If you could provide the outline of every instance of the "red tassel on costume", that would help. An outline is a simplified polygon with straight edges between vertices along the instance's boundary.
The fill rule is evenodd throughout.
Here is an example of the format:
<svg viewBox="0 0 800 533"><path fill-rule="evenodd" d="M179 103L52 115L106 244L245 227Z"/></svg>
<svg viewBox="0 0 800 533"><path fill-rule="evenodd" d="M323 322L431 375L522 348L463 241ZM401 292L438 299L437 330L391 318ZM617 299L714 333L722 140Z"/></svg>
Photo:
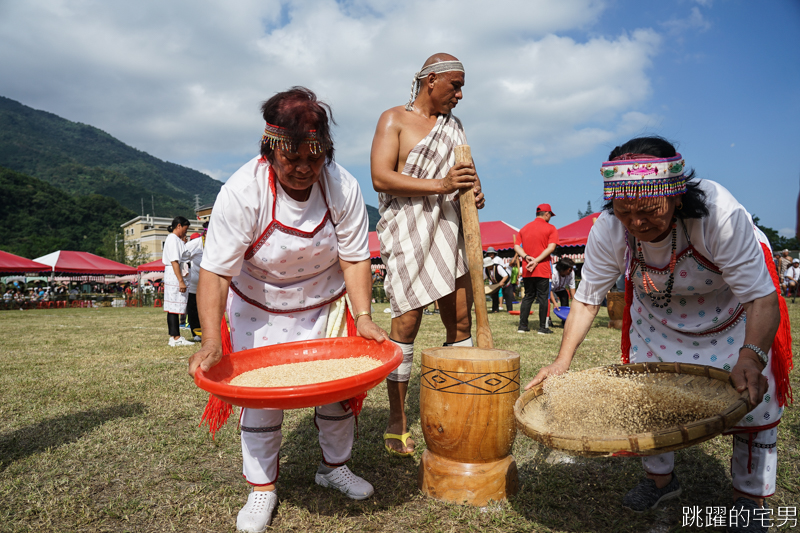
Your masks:
<svg viewBox="0 0 800 533"><path fill-rule="evenodd" d="M233 351L232 342L229 328L226 321L224 314L223 315L220 327L222 348L223 356L230 355Z"/></svg>
<svg viewBox="0 0 800 533"><path fill-rule="evenodd" d="M633 300L633 287L632 276L630 277L626 277L625 286L625 304L623 312L623 317L621 343L621 353L622 363L626 364L630 363L630 350L631 346L630 331L632 324L631 308Z"/></svg>
<svg viewBox="0 0 800 533"><path fill-rule="evenodd" d="M208 424L209 430L213 439L216 433L227 421L233 409L232 405L225 402L210 394L199 425ZM224 315L223 315L220 327L222 349L223 357L231 354L233 350L230 332Z"/></svg>
<svg viewBox="0 0 800 533"><path fill-rule="evenodd" d="M347 336L350 337L358 335L356 324L348 305L345 310L346 316L346 320Z"/></svg>
<svg viewBox="0 0 800 533"><path fill-rule="evenodd" d="M779 280L775 265L772 259L772 252L765 243L760 243L763 251L767 267L778 295L780 315L780 323L772 345L771 369L776 381L776 393L778 405L782 407L787 404L787 400L793 403L793 396L789 377L789 373L793 367L790 323L785 299L781 296Z"/></svg>
<svg viewBox="0 0 800 533"><path fill-rule="evenodd" d="M354 397L349 399L348 402L350 408L356 417L359 415L362 409L364 400L367 396L367 392L364 392Z"/></svg>
<svg viewBox="0 0 800 533"><path fill-rule="evenodd" d="M232 405L225 402L210 394L209 399L203 413L199 427L206 423L212 436L213 440L216 433L227 421L233 409Z"/></svg>

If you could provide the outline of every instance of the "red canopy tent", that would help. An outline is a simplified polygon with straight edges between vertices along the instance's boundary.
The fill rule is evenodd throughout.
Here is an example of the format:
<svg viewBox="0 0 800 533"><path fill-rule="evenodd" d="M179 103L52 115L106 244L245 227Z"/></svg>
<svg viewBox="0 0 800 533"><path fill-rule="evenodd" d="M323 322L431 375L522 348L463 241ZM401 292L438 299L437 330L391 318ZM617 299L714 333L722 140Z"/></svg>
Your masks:
<svg viewBox="0 0 800 533"><path fill-rule="evenodd" d="M132 267L86 252L64 251L57 251L50 254L37 258L36 261L49 265L54 273L71 274L79 274L93 276L116 275L135 275L138 271Z"/></svg>
<svg viewBox="0 0 800 533"><path fill-rule="evenodd" d="M137 267L137 271L141 273L144 272L164 272L165 266L160 258L158 260L143 264Z"/></svg>
<svg viewBox="0 0 800 533"><path fill-rule="evenodd" d="M570 224L558 229L559 242L559 246L585 246L587 242L589 233L600 214L601 213L593 213Z"/></svg>
<svg viewBox="0 0 800 533"><path fill-rule="evenodd" d="M519 242L518 229L502 221L480 222L482 247L485 251L489 246L493 247L497 250L511 249L514 245L514 235ZM369 249L371 259L380 258L380 243L376 232L369 232Z"/></svg>
<svg viewBox="0 0 800 533"><path fill-rule="evenodd" d="M493 247L496 250L512 249L515 243L515 237L518 244L520 242L519 233L519 229L502 221L490 221L486 222L481 222L480 226L482 247L484 251L489 247Z"/></svg>
<svg viewBox="0 0 800 533"><path fill-rule="evenodd" d="M380 243L377 234L377 232L373 231L368 233L368 245L371 259L380 258Z"/></svg>
<svg viewBox="0 0 800 533"><path fill-rule="evenodd" d="M30 273L51 272L52 268L46 264L34 261L0 250L0 272L7 273Z"/></svg>

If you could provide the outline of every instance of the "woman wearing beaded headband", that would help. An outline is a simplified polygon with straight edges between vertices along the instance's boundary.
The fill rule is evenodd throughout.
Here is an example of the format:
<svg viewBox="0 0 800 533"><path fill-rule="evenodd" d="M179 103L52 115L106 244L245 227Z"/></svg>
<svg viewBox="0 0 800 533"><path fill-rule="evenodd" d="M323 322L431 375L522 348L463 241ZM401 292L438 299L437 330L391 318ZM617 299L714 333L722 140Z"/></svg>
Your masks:
<svg viewBox="0 0 800 533"><path fill-rule="evenodd" d="M266 127L261 142L261 153L236 172L221 189L214 206L205 245L197 294L202 331L202 348L190 360L189 372L193 375L199 366L205 371L220 361L224 346L236 351L288 342L358 334L381 342L389 336L372 321L370 313L371 287L367 211L356 179L333 160L334 149L330 128L330 109L308 89L296 87L267 99L261 108ZM243 409L240 421L244 477L254 488L237 517L238 531L264 531L277 504L276 488L283 410ZM315 408L315 418L323 459L314 478L317 484L338 489L353 499L365 499L373 493L373 486L347 469L353 442L354 418L360 409L362 397ZM231 412L210 400L206 413ZM224 310L230 322L230 339L226 328L219 332ZM218 429L216 414L207 417L212 431Z"/></svg>
<svg viewBox="0 0 800 533"><path fill-rule="evenodd" d="M657 137L636 138L615 149L600 169L605 183L605 212L598 218L587 242L582 275L556 361L539 372L526 388L567 370L576 351L588 331L603 299L621 273L626 275L626 309L623 323L622 362L685 362L719 367L731 372L731 379L739 391L748 390L753 409L729 433L734 436L732 466L735 508L753 510L775 491L777 425L791 393L788 380L791 358L788 323L770 271L771 255L766 239L755 227L749 214L722 185L706 180L693 180L694 172L686 172L685 161L669 142ZM647 477L624 497L623 506L639 512L655 508L660 501L677 496L681 489L673 471L674 453L643 458Z"/></svg>

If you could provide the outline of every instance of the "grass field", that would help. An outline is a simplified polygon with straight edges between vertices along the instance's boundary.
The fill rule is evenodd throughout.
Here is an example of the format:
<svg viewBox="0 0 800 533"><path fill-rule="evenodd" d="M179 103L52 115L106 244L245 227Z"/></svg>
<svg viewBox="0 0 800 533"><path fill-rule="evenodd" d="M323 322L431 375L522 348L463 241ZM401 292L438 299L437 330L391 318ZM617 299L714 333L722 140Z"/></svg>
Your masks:
<svg viewBox="0 0 800 533"><path fill-rule="evenodd" d="M207 430L197 426L208 395L197 389L185 371L193 348L168 348L165 314L158 308L102 308L0 312L0 532L79 532L234 531L236 515L249 490L241 475L241 453L235 418L212 440ZM520 472L521 491L506 502L481 509L448 504L424 497L417 489L417 470L424 443L419 423L419 356L409 392L409 415L418 446L414 459L388 457L380 440L389 414L384 385L370 392L359 420L359 435L349 467L375 485L375 496L359 503L312 482L320 456L311 409L287 411L278 487L280 503L273 522L273 531L321 532L360 531L389 532L540 531L597 532L681 531L682 505L721 506L729 504L729 438L719 438L677 453L676 473L682 481L683 495L657 511L638 516L620 508L621 497L642 476L638 459L573 459L541 447L519 433L513 450ZM489 315L497 347L521 354L523 383L554 357L562 334L560 327L551 336L516 334L516 318L503 313ZM800 506L800 417L796 406L788 408L779 429L778 490L770 502L773 508ZM575 360L575 370L619 361L619 331L608 329L604 308ZM438 315L425 316L416 349L441 345L444 339ZM789 304L796 354L800 337L800 304ZM389 315L380 312L386 305L376 305L376 322L388 329ZM791 380L800 401L800 380L796 369Z"/></svg>

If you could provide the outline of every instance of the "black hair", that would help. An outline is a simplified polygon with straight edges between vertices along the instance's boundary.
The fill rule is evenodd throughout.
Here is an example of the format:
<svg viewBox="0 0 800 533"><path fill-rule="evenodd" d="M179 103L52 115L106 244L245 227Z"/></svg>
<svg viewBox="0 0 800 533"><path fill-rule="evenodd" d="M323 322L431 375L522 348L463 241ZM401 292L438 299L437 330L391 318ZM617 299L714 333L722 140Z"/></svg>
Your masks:
<svg viewBox="0 0 800 533"><path fill-rule="evenodd" d="M566 257L562 257L555 265L557 271L566 270L571 270L575 267L575 262L570 258Z"/></svg>
<svg viewBox="0 0 800 533"><path fill-rule="evenodd" d="M264 121L272 125L285 128L291 140L292 151L296 151L311 130L315 131L317 140L325 152L328 164L334 160L334 146L330 127L330 123L335 124L330 106L318 100L314 92L304 87L296 86L288 90L275 95L263 103L261 109ZM272 162L274 151L267 142L261 144L261 155Z"/></svg>
<svg viewBox="0 0 800 533"><path fill-rule="evenodd" d="M677 152L674 145L662 137L656 136L642 137L632 139L620 146L615 147L609 155L608 160L610 161L619 156L627 153L638 154L645 154L660 158L667 158L675 156ZM709 210L706 201L706 194L699 186L699 180L695 180L695 172L692 168L686 175L686 192L682 196L680 209L675 209L675 217L682 219L702 218L709 215ZM613 200L607 200L603 206L603 210L613 215Z"/></svg>
<svg viewBox="0 0 800 533"><path fill-rule="evenodd" d="M182 216L176 216L173 220L170 226L168 226L167 231L171 233L179 226L189 226L190 224L189 220Z"/></svg>

